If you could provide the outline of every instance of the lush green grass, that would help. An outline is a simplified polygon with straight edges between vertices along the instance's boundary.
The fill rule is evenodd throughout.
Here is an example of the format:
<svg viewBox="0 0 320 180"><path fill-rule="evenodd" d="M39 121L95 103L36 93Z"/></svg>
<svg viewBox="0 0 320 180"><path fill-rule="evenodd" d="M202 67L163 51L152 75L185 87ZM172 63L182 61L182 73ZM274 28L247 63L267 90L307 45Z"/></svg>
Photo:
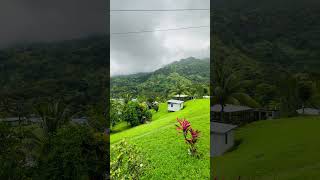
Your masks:
<svg viewBox="0 0 320 180"><path fill-rule="evenodd" d="M237 176L242 176L242 179L279 179L284 180L288 179L292 180L297 179L297 180L316 179L320 179L320 139L320 117L295 117L297 118L292 118L273 120L261 121L253 123L238 129L235 134L236 139L242 142L234 151L228 152L222 156L213 158L211 162L215 173L218 177L223 177L226 179L236 179Z"/></svg>
<svg viewBox="0 0 320 180"><path fill-rule="evenodd" d="M161 104L159 111L153 115L153 120L150 124L145 124L119 132L111 135L111 144L113 144L124 138L125 138L130 142L137 144L141 149L143 154L151 160L151 165L153 168L147 172L146 176L141 179L209 179L210 173L210 157L209 153L210 149L210 116L209 99L202 99L200 100L192 100L185 103L185 108L178 112L167 113L167 104ZM199 140L198 148L202 155L200 159L195 158L188 155L187 148L188 148L183 139L182 134L178 134L175 126L177 117L181 118L185 117L191 122L192 127L201 131L201 136Z"/></svg>
<svg viewBox="0 0 320 180"><path fill-rule="evenodd" d="M127 122L123 121L124 122L121 122L114 127L112 127L111 132L112 133L114 134L125 130L130 128L130 126Z"/></svg>

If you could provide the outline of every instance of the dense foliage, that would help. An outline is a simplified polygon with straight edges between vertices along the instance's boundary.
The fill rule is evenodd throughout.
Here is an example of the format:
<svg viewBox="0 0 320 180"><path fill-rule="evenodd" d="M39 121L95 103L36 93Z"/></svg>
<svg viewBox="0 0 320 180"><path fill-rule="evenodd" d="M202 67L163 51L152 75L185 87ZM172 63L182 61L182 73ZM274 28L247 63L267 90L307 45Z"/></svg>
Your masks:
<svg viewBox="0 0 320 180"><path fill-rule="evenodd" d="M135 144L131 144L126 141L127 140L122 140L122 141L116 144L111 147L112 156L113 158L110 164L111 164L110 171L111 171L110 175L112 180L125 179L140 179L146 172L150 167L150 163Z"/></svg>
<svg viewBox="0 0 320 180"><path fill-rule="evenodd" d="M86 126L70 125L59 129L57 133L50 137L50 141L46 142L43 148L43 156L41 156L40 160L35 172L35 176L40 177L43 179L64 179L83 179L96 178L100 179L103 178L107 168L107 143L108 143L106 134L100 133L96 133L91 129Z"/></svg>
<svg viewBox="0 0 320 180"><path fill-rule="evenodd" d="M318 20L320 5L317 1L296 1L292 2L284 1L259 1L245 0L237 1L227 0L225 1L216 1L213 9L214 13L212 15L213 22L212 41L213 61L228 61L228 66L240 73L239 77L243 80L248 80L252 83L242 87L246 89L245 93L252 97L263 107L271 109L280 109L283 115L287 116L294 113L296 109L303 107L319 107L319 101L318 97L320 92L319 84L320 78L320 57L319 50L320 46L319 42L320 38L320 24ZM301 73L306 74L305 78L297 77ZM307 95L308 97L301 96L303 94Z"/></svg>
<svg viewBox="0 0 320 180"><path fill-rule="evenodd" d="M108 116L106 102L108 95L107 85L108 81L107 67L108 61L107 55L108 43L105 36L96 36L86 38L59 42L28 44L17 46L0 50L0 139L1 143L0 154L0 179L103 179L107 177L109 163L108 148L109 137L106 133L108 125ZM85 122L75 122L71 119L84 117ZM6 120L12 118L18 117L18 124ZM4 117L7 124L1 122Z"/></svg>
<svg viewBox="0 0 320 180"><path fill-rule="evenodd" d="M152 115L150 111L145 103L142 103L130 101L125 105L123 110L122 113L122 120L125 121L132 126L136 126L152 120Z"/></svg>
<svg viewBox="0 0 320 180"><path fill-rule="evenodd" d="M107 57L108 43L104 35L82 39L72 40L62 42L48 43L30 44L22 45L4 49L0 49L0 97L1 104L6 100L12 104L20 102L19 104L28 104L43 98L62 98L68 104L72 105L74 111L76 111L79 115L85 111L87 105L101 101L106 94L107 84L109 80L106 72L108 63ZM16 116L10 111L5 113Z"/></svg>
<svg viewBox="0 0 320 180"><path fill-rule="evenodd" d="M187 58L167 65L153 72L149 73L142 73L130 75L120 76L116 76L111 78L111 97L118 98L123 98L126 94L130 94L134 98L146 99L151 98L158 98L158 100L163 101L168 97L174 93L176 94L179 92L197 96L201 97L204 95L208 95L209 91L210 68L209 63L210 65L209 59L203 59L201 60L193 58ZM187 88L190 91L186 91Z"/></svg>

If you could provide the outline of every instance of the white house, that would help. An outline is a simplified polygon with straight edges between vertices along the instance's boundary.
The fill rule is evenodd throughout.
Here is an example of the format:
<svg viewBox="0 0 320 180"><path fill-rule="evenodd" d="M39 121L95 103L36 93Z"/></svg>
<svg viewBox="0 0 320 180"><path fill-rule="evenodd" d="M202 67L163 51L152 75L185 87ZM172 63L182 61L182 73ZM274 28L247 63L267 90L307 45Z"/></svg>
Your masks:
<svg viewBox="0 0 320 180"><path fill-rule="evenodd" d="M172 100L167 101L168 105L168 111L175 111L173 112L178 111L182 109L183 109L184 101L176 100L170 99Z"/></svg>
<svg viewBox="0 0 320 180"><path fill-rule="evenodd" d="M229 124L215 122L211 122L210 125L211 127L210 132L210 142L211 140L210 146L211 146L210 150L211 152L210 153L211 157L218 156L222 155L224 153L228 150L233 146L234 146L234 134L233 129L237 127L237 126Z"/></svg>

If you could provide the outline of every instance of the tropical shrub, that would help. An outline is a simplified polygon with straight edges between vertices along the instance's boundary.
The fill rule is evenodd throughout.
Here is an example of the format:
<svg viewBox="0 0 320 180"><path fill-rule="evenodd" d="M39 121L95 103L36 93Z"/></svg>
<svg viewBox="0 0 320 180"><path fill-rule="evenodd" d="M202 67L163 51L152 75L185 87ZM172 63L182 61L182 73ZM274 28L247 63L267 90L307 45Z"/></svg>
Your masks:
<svg viewBox="0 0 320 180"><path fill-rule="evenodd" d="M87 126L77 125L68 125L57 130L56 134L51 135L50 140L45 143L42 151L36 176L39 179L61 179L63 176L63 179L105 179L106 169L109 167L107 161L108 157L108 139L106 134L94 131L95 130Z"/></svg>
<svg viewBox="0 0 320 180"><path fill-rule="evenodd" d="M149 110L154 109L157 113L159 109L159 106L157 102L156 103L155 98L148 98L146 102L148 106L148 109L151 109Z"/></svg>
<svg viewBox="0 0 320 180"><path fill-rule="evenodd" d="M6 124L2 122L0 122L0 174L0 179L22 179L26 178L25 175L27 168L25 165L26 163L26 155L23 150L22 152L22 147L19 139L19 135L9 126Z"/></svg>
<svg viewBox="0 0 320 180"><path fill-rule="evenodd" d="M125 105L122 115L122 119L127 122L132 126L136 126L152 119L152 114L149 109L148 111L148 106L146 105L147 104L130 101L129 103Z"/></svg>
<svg viewBox="0 0 320 180"><path fill-rule="evenodd" d="M117 123L121 121L121 116L123 107L122 106L121 102L120 102L116 100L110 100L110 123L111 127L114 127Z"/></svg>
<svg viewBox="0 0 320 180"><path fill-rule="evenodd" d="M141 153L135 144L129 144L127 141L123 140L111 147L111 157L114 157L113 158L110 164L110 178L113 179L139 179L146 171L149 167L149 162Z"/></svg>
<svg viewBox="0 0 320 180"><path fill-rule="evenodd" d="M177 118L179 125L175 125L177 126L177 130L182 133L186 144L188 144L189 148L188 150L190 155L198 157L199 153L198 155L196 144L198 141L200 131L196 130L194 130L191 126L190 122L189 122L185 119L181 119Z"/></svg>
<svg viewBox="0 0 320 180"><path fill-rule="evenodd" d="M93 127L96 131L103 132L106 130L109 125L109 116L106 116L106 114L105 105L102 103L98 103L96 104L88 105L86 112L86 114L89 126ZM110 117L111 119L111 115L110 113Z"/></svg>
<svg viewBox="0 0 320 180"><path fill-rule="evenodd" d="M56 133L57 129L59 129L63 125L70 121L72 115L69 110L69 109L66 104L60 101L46 101L34 105L34 109L38 116L40 117L41 121L41 125L44 131L47 136L50 134Z"/></svg>
<svg viewBox="0 0 320 180"><path fill-rule="evenodd" d="M129 103L125 105L123 112L122 119L128 123L132 126L136 126L140 124L138 112L138 103L134 102L127 102Z"/></svg>

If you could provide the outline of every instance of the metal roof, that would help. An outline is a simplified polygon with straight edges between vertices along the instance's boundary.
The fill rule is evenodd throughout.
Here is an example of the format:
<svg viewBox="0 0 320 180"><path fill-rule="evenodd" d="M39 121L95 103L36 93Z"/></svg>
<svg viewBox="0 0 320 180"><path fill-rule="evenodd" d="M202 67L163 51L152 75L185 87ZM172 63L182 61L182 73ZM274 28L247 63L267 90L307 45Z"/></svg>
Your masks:
<svg viewBox="0 0 320 180"><path fill-rule="evenodd" d="M211 127L210 131L214 133L226 133L237 127L236 125L222 123L216 122L210 122L210 127L211 125L210 129Z"/></svg>
<svg viewBox="0 0 320 180"><path fill-rule="evenodd" d="M180 104L184 102L185 101L175 100L172 99L167 101L169 103Z"/></svg>
<svg viewBox="0 0 320 180"><path fill-rule="evenodd" d="M319 115L320 114L320 110L315 108L304 108L304 114L311 115ZM303 108L299 109L296 111L300 114L303 114L303 109L301 109Z"/></svg>
<svg viewBox="0 0 320 180"><path fill-rule="evenodd" d="M252 108L246 106L234 105L228 104L224 106L224 112L236 112L241 111L252 110ZM217 104L211 107L211 111L216 112L221 112L221 105L219 104Z"/></svg>
<svg viewBox="0 0 320 180"><path fill-rule="evenodd" d="M184 95L182 94L180 95L176 95L172 97L188 97L188 95Z"/></svg>

